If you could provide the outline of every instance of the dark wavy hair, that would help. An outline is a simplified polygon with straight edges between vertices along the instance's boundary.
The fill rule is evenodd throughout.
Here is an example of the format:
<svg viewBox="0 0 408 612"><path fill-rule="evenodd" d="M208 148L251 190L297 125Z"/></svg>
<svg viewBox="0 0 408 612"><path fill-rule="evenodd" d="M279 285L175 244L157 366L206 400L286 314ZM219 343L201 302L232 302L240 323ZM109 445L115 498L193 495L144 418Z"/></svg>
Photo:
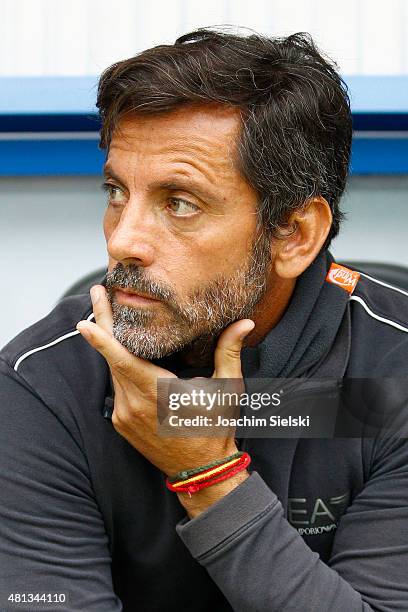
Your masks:
<svg viewBox="0 0 408 612"><path fill-rule="evenodd" d="M334 218L324 249L337 234L343 215L339 208L339 201L346 185L351 145L352 127L349 98L346 85L339 75L335 64L323 56L307 33L297 33L283 38L270 38L259 34L241 35L218 29L202 28L179 37L173 45L161 45L145 50L134 57L116 63L104 71L99 81L97 103L102 122L101 135L101 148L107 148L119 120L127 113L160 114L190 103L214 102L239 108L242 124L237 143L237 168L259 195L258 207L260 224L269 234L277 236L293 211L303 206L314 196L323 196L329 204Z"/></svg>

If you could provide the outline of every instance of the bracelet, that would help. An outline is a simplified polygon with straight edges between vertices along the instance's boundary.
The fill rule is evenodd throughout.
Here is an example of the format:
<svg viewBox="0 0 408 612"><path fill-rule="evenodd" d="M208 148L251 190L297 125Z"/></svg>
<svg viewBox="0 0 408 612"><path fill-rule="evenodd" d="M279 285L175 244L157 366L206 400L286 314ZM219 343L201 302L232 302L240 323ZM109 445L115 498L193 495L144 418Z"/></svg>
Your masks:
<svg viewBox="0 0 408 612"><path fill-rule="evenodd" d="M169 483L175 482L186 479L213 467L226 463L228 461L241 457L243 454L242 450L235 453L225 458L219 459L202 466L188 470L182 470L172 477L168 477Z"/></svg>
<svg viewBox="0 0 408 612"><path fill-rule="evenodd" d="M191 494L234 476L234 475L243 470L250 464L251 458L247 452L240 452L237 458L229 461L223 460L225 462L213 468L207 468L207 466L203 466L205 469L196 475L189 478L172 483L168 477L166 480L166 485L168 489L174 492L187 492L191 498Z"/></svg>
<svg viewBox="0 0 408 612"><path fill-rule="evenodd" d="M202 475L205 476L205 481L199 478L201 475L191 478L188 483L185 481L181 481L178 483L173 484L166 480L166 484L169 489L175 492L186 492L190 495L202 489L227 479L246 468L251 461L251 459L248 453L243 453L241 457L237 460L225 470L222 470L222 466L215 469L217 473L213 474L214 469L210 471L212 475L208 476L208 471ZM221 475L218 471L222 471Z"/></svg>

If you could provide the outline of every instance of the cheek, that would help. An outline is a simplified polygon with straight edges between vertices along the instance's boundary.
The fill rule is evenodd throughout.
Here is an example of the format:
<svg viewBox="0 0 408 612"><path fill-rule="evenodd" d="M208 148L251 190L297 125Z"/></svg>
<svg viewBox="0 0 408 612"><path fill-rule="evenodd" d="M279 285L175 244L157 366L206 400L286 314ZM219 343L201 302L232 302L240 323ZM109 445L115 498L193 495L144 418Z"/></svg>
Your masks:
<svg viewBox="0 0 408 612"><path fill-rule="evenodd" d="M229 226L215 235L212 239L202 245L199 260L205 270L214 277L217 273L230 275L236 269L249 254L253 238L248 228Z"/></svg>
<svg viewBox="0 0 408 612"><path fill-rule="evenodd" d="M203 237L181 245L173 245L168 258L164 257L162 268L174 287L183 287L189 294L191 289L207 284L215 279L219 275L228 277L234 274L238 268L242 266L248 255L251 243L251 237L235 234L231 235L226 231L221 234L207 239Z"/></svg>

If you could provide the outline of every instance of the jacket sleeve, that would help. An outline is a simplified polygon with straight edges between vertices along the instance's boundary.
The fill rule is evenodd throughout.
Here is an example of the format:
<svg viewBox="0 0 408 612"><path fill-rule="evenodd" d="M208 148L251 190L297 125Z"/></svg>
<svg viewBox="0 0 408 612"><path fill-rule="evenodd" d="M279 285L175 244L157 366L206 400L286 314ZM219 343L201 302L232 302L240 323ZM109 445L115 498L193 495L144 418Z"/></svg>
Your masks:
<svg viewBox="0 0 408 612"><path fill-rule="evenodd" d="M104 612L120 612L123 606L113 590L108 540L102 517L95 499L86 459L77 432L67 426L67 420L60 420L9 366L0 360L0 409L1 413L0 448L0 610L31 609L40 612L55 610L62 612L76 612L80 610ZM28 605L30 594L47 597Z"/></svg>
<svg viewBox="0 0 408 612"><path fill-rule="evenodd" d="M268 612L276 611L351 612L375 610L387 611L408 610L408 440L385 438L376 445L369 479L364 489L357 495L338 525L331 557L327 565L322 562L318 554L309 548L298 533L285 518L280 501L255 471L234 490L192 520L184 519L177 525L177 531L192 554L206 569L229 601L235 611Z"/></svg>

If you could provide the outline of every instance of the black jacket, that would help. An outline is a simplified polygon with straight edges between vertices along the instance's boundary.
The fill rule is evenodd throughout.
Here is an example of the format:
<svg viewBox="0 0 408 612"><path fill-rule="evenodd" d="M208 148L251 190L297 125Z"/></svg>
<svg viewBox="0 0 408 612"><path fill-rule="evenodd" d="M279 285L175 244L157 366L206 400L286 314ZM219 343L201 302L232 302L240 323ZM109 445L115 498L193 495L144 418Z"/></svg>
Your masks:
<svg viewBox="0 0 408 612"><path fill-rule="evenodd" d="M227 496L190 521L175 495L164 487L165 476L115 431L111 423L112 391L106 361L75 331L77 321L93 317L89 295L64 298L46 317L21 333L0 352L0 494L0 610L14 610L9 594L53 594L65 594L66 603L32 603L30 610L161 612L179 610L195 612L231 610L256 611L311 610L315 611L408 610L408 441L397 435L385 438L293 439L244 439L239 443L252 454L251 476ZM242 351L242 370L248 384L255 377L406 377L408 365L408 294L362 274L353 295L324 280L332 257L322 253L301 277L284 316L259 345ZM155 361L183 376L204 375L198 370L181 371L174 356Z"/></svg>

